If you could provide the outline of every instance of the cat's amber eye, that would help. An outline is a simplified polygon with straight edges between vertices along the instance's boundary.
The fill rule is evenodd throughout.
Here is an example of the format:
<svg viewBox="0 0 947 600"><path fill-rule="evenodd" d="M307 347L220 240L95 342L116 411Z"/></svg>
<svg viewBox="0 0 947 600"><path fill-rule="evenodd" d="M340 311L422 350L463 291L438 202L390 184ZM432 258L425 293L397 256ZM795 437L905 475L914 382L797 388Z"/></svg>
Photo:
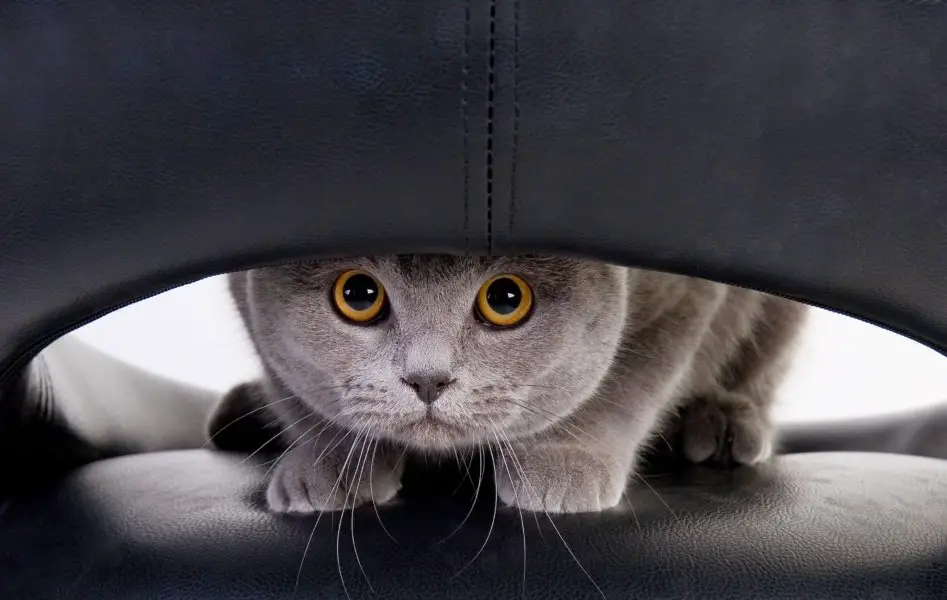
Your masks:
<svg viewBox="0 0 947 600"><path fill-rule="evenodd" d="M343 273L337 278L333 287L332 299L335 307L343 317L355 323L368 324L384 316L384 311L386 304L386 297L384 288L378 280L367 272L359 270L350 270Z"/></svg>
<svg viewBox="0 0 947 600"><path fill-rule="evenodd" d="M493 276L482 285L477 295L476 304L477 315L488 324L499 327L509 327L519 324L530 315L533 304L533 295L530 286L519 276L508 274Z"/></svg>

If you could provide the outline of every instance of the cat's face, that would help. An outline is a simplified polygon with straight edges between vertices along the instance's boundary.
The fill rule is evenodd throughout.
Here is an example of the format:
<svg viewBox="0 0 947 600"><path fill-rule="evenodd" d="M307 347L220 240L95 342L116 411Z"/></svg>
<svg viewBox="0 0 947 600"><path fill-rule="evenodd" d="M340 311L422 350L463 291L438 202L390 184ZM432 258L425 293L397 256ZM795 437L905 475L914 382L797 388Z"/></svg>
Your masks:
<svg viewBox="0 0 947 600"><path fill-rule="evenodd" d="M494 441L498 432L515 435L539 431L576 410L605 376L621 338L628 296L627 271L619 267L564 258L508 258L488 259L439 256L408 256L326 261L249 271L232 276L236 297L245 296L244 317L267 368L286 390L302 399L315 413L356 431L365 428L372 436L400 441L418 449L445 449ZM493 288L480 289L495 277ZM372 307L383 291L384 299Z"/></svg>

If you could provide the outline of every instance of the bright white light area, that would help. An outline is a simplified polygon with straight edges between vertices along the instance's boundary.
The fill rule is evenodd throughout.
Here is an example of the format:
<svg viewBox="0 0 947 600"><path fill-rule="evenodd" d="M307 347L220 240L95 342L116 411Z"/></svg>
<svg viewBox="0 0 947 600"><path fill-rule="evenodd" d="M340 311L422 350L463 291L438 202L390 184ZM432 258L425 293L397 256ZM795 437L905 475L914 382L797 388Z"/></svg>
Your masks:
<svg viewBox="0 0 947 600"><path fill-rule="evenodd" d="M872 325L826 311L813 309L795 365L781 391L777 417L784 421L818 420L881 414L934 404L947 400L947 358L922 345ZM259 370L259 364L237 317L221 277L213 277L160 295L115 312L75 332L79 338L119 358L164 375L222 392L237 382L252 378Z"/></svg>

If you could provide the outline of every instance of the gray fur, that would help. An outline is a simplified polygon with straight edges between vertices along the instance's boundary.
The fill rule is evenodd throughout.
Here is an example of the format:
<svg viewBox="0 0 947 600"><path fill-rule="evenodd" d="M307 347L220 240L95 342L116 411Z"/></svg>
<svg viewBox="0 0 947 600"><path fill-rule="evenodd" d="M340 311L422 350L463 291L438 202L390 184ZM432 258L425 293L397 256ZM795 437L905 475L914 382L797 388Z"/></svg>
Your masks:
<svg viewBox="0 0 947 600"><path fill-rule="evenodd" d="M599 511L617 505L640 452L663 433L681 438L684 455L694 463L720 457L749 465L770 457L774 446L770 408L806 311L803 304L703 280L559 257L475 258L440 256L406 256L322 261L231 274L231 292L265 368L266 377L255 385L283 426L291 447L275 468L266 493L268 506L279 513L336 510L368 501L383 502L395 496L400 486L400 457L405 450L446 455L484 445L497 450L496 486L501 501L526 509L559 512ZM535 311L522 325L505 331L484 327L471 310L478 289L491 275L512 272L528 280L535 294ZM392 312L385 320L367 327L348 323L335 314L328 297L337 274L354 267L370 272L385 286ZM412 374L443 372L456 380L429 409L401 379Z"/></svg>

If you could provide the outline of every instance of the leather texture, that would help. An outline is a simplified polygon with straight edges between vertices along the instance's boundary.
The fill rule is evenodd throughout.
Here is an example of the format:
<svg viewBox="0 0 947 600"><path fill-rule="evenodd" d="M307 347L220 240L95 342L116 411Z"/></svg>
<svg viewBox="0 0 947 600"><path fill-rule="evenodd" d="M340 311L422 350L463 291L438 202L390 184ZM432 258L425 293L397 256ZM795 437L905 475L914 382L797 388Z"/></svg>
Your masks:
<svg viewBox="0 0 947 600"><path fill-rule="evenodd" d="M941 275L947 219L947 3L904 0L764 2L726 1L435 0L78 2L0 0L0 425L13 426L25 445L0 440L18 470L53 473L130 449L102 442L133 439L154 412L118 374L82 379L68 361L55 376L41 350L78 325L132 301L209 274L314 256L419 252L488 253L561 252L686 273L791 296L860 316L947 351L947 279ZM786 457L756 471L672 470L630 490L632 510L555 520L572 551L609 598L943 598L947 583L947 462L881 454L813 454ZM305 551L312 521L274 518L261 510L257 491L265 469L220 454L190 450L98 460L65 476L19 489L0 504L0 598L19 599L366 597L347 524L335 535L324 520ZM491 527L492 504L476 511L453 540L431 548L463 520L466 503L424 487L401 506L381 511L394 544L367 510L355 520L360 563L385 597L512 597L523 592L522 530L527 532L526 595L538 598L596 597L597 592L547 521L502 512ZM137 407L111 410L109 398L124 395ZM486 547L469 569L452 578L486 540Z"/></svg>
<svg viewBox="0 0 947 600"><path fill-rule="evenodd" d="M849 599L854 598L943 599L947 569L947 462L923 458L857 453L807 454L780 458L767 467L724 472L697 468L653 475L629 487L626 506L600 515L545 518L499 508L494 522L491 490L485 485L479 503L456 536L438 544L462 523L471 503L469 488L451 495L457 484L448 476L411 482L400 505L325 517L314 529L315 518L278 518L263 511L260 496L265 467L243 463L242 456L186 450L110 459L80 469L46 492L16 499L0 515L0 566L15 577L0 578L6 600L168 598L183 600L329 598L597 598L593 579L607 598Z"/></svg>
<svg viewBox="0 0 947 600"><path fill-rule="evenodd" d="M947 347L947 279L941 276L943 241L947 232L947 40L947 4L941 2L808 0L800 2L512 0L416 0L169 2L2 2L0 10L0 126L0 291L0 378L9 377L47 343L87 319L157 291L213 273L310 256L402 252L567 252L705 276L798 297L882 323L942 350Z"/></svg>

